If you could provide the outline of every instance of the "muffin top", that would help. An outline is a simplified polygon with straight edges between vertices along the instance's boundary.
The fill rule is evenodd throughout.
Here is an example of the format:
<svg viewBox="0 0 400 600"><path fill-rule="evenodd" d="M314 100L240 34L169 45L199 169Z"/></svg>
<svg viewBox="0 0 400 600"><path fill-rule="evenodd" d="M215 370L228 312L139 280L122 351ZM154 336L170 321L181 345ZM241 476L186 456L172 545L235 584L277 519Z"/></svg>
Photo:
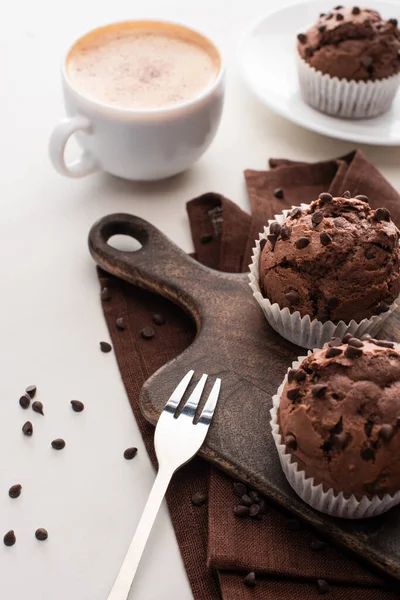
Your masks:
<svg viewBox="0 0 400 600"><path fill-rule="evenodd" d="M389 77L400 72L400 31L397 26L397 19L383 20L377 11L366 9L362 9L356 6L350 7L337 6L330 12L321 14L318 20L308 31L298 34L298 51L300 55L307 63L318 71L340 79L360 81L378 80Z"/></svg>
<svg viewBox="0 0 400 600"><path fill-rule="evenodd" d="M299 311L302 316L308 315L323 322L328 320L349 322L353 319L358 321L386 311L400 293L400 264L399 231L392 221L388 210L384 208L371 209L365 196L349 197L350 193L346 192L343 197L333 198L329 193L324 193L306 209L294 208L282 223L275 222L270 225L270 233L267 240L263 240L259 267L261 292L273 303L277 303L281 309L287 307L291 312Z"/></svg>
<svg viewBox="0 0 400 600"><path fill-rule="evenodd" d="M307 476L315 478L315 484L322 483L326 492L330 488L349 496L353 494L357 497L390 494L400 490L400 344L369 339L361 341L348 335L346 344L339 339L333 339L325 347L306 358L297 370L290 370L281 398L278 419L284 443L301 470L305 470Z"/></svg>

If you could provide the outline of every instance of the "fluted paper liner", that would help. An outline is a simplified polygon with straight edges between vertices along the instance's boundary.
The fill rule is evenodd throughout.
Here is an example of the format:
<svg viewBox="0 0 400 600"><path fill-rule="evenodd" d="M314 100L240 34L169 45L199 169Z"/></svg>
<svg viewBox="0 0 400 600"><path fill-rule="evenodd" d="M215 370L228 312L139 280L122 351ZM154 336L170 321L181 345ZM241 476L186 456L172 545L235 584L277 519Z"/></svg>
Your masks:
<svg viewBox="0 0 400 600"><path fill-rule="evenodd" d="M302 318L299 311L292 312L286 307L281 309L277 303L272 304L270 300L262 295L259 282L260 241L268 237L270 224L275 221L282 222L293 208L285 210L279 215L275 215L274 219L268 221L268 225L256 240L251 262L249 266L250 271L249 276L250 282L249 284L253 292L253 296L260 306L267 320L273 329L286 339L302 347L309 349L320 348L333 337L342 338L346 333L350 333L356 337L360 337L367 333L374 337L382 326L385 321L398 306L397 299L386 312L358 322L351 320L348 324L341 320L336 324L331 321L322 322L317 319L312 319L307 315ZM309 205L303 204L299 207L304 210L308 209Z"/></svg>
<svg viewBox="0 0 400 600"><path fill-rule="evenodd" d="M287 373L277 392L272 398L273 406L270 411L272 435L275 442L282 468L289 483L302 500L318 511L337 517L349 519L358 519L372 517L386 512L396 505L400 503L400 490L393 495L386 494L381 498L376 495L371 498L364 496L361 500L357 500L354 495L346 499L342 492L338 493L331 489L324 491L322 484L316 484L313 477L306 478L305 471L300 470L291 454L286 452L286 447L283 443L277 418L278 409L283 388L287 380ZM302 356L292 363L292 369L297 369L306 356Z"/></svg>
<svg viewBox="0 0 400 600"><path fill-rule="evenodd" d="M372 81L350 81L324 74L308 64L297 52L297 66L299 82L302 97L306 103L324 113L341 118L358 119L375 117L388 111L393 101L400 83L400 73L383 79Z"/></svg>

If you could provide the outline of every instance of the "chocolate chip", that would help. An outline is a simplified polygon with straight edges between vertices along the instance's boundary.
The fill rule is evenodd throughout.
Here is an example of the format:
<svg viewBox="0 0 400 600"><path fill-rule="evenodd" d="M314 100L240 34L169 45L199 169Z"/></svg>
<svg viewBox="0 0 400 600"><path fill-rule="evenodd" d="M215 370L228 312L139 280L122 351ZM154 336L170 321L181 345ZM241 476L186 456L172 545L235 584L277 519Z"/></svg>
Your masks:
<svg viewBox="0 0 400 600"><path fill-rule="evenodd" d="M41 541L45 541L48 537L48 533L46 529L42 528L38 528L35 532L35 536L37 540Z"/></svg>
<svg viewBox="0 0 400 600"><path fill-rule="evenodd" d="M126 460L131 460L137 455L137 451L138 451L136 447L130 447L125 450L123 455Z"/></svg>
<svg viewBox="0 0 400 600"><path fill-rule="evenodd" d="M332 438L332 443L335 448L339 450L343 450L348 444L350 440L350 435L343 431L334 435Z"/></svg>
<svg viewBox="0 0 400 600"><path fill-rule="evenodd" d="M235 494L240 497L241 496L245 495L247 493L247 489L245 485L244 484L240 482L236 482L233 486Z"/></svg>
<svg viewBox="0 0 400 600"><path fill-rule="evenodd" d="M346 333L343 337L343 343L346 343L347 344L349 340L353 337L353 334L349 333Z"/></svg>
<svg viewBox="0 0 400 600"><path fill-rule="evenodd" d="M14 545L16 541L16 537L14 532L15 531L11 530L4 535L3 540L4 544L9 547Z"/></svg>
<svg viewBox="0 0 400 600"><path fill-rule="evenodd" d="M339 304L339 300L337 298L333 297L329 297L327 300L327 305L330 310L336 309Z"/></svg>
<svg viewBox="0 0 400 600"><path fill-rule="evenodd" d="M62 450L65 446L66 444L64 440L60 438L54 439L51 443L52 448L56 450Z"/></svg>
<svg viewBox="0 0 400 600"><path fill-rule="evenodd" d="M287 225L283 225L281 229L281 239L285 241L289 239L291 234L291 230L290 229Z"/></svg>
<svg viewBox="0 0 400 600"><path fill-rule="evenodd" d="M363 195L357 195L356 194L355 199L357 199L364 202L369 203L369 198L367 196Z"/></svg>
<svg viewBox="0 0 400 600"><path fill-rule="evenodd" d="M156 313L152 315L152 319L153 321L156 325L161 326L165 324L166 323L166 319L165 318L162 314Z"/></svg>
<svg viewBox="0 0 400 600"><path fill-rule="evenodd" d="M326 19L326 20L330 20L333 16L333 12L332 14L331 12L327 14Z"/></svg>
<svg viewBox="0 0 400 600"><path fill-rule="evenodd" d="M33 433L33 426L31 422L29 421L28 421L23 425L22 430L23 434L27 436L31 436Z"/></svg>
<svg viewBox="0 0 400 600"><path fill-rule="evenodd" d="M331 237L327 232L323 231L320 235L320 240L322 244L322 245L326 246L330 244L332 242L332 238Z"/></svg>
<svg viewBox="0 0 400 600"><path fill-rule="evenodd" d="M197 492L192 495L192 496L191 500L193 505L197 507L203 506L206 503L207 499L207 495L201 492Z"/></svg>
<svg viewBox="0 0 400 600"><path fill-rule="evenodd" d="M386 302L380 302L375 309L375 314L381 314L388 311L390 307Z"/></svg>
<svg viewBox="0 0 400 600"><path fill-rule="evenodd" d="M255 491L253 490L249 492L249 496L253 502L254 503L259 503L261 499L260 495Z"/></svg>
<svg viewBox="0 0 400 600"><path fill-rule="evenodd" d="M111 352L112 348L112 346L107 342L101 341L100 344L100 348L103 353L107 353Z"/></svg>
<svg viewBox="0 0 400 600"><path fill-rule="evenodd" d="M42 415L44 415L42 402L38 401L34 401L32 405L32 409L33 411Z"/></svg>
<svg viewBox="0 0 400 600"><path fill-rule="evenodd" d="M72 408L74 412L82 412L84 409L84 405L81 401L77 400L72 400L71 403Z"/></svg>
<svg viewBox="0 0 400 600"><path fill-rule="evenodd" d="M330 592L330 587L326 580L322 579L318 579L316 583L318 592L321 596Z"/></svg>
<svg viewBox="0 0 400 600"><path fill-rule="evenodd" d="M360 453L361 458L365 461L369 461L374 460L375 456L374 450L369 446L363 448Z"/></svg>
<svg viewBox="0 0 400 600"><path fill-rule="evenodd" d="M249 506L239 505L235 507L234 507L233 511L235 516L240 517L248 516L249 514Z"/></svg>
<svg viewBox="0 0 400 600"><path fill-rule="evenodd" d="M37 389L38 388L34 385L29 385L25 390L26 393L31 399L35 397Z"/></svg>
<svg viewBox="0 0 400 600"><path fill-rule="evenodd" d="M262 252L265 246L267 241L266 238L264 238L260 240L260 252Z"/></svg>
<svg viewBox="0 0 400 600"><path fill-rule="evenodd" d="M294 379L295 375L297 372L297 370L295 369L289 369L288 374L288 381L289 385Z"/></svg>
<svg viewBox="0 0 400 600"><path fill-rule="evenodd" d="M362 65L367 69L368 68L372 65L373 61L373 58L369 56L365 56L367 57L363 57L361 60Z"/></svg>
<svg viewBox="0 0 400 600"><path fill-rule="evenodd" d="M283 199L284 197L284 193L283 189L279 188L276 188L273 193L274 197L278 199Z"/></svg>
<svg viewBox="0 0 400 600"><path fill-rule="evenodd" d="M294 290L291 291L285 294L285 297L290 304L293 305L298 304L300 300L300 297L298 293Z"/></svg>
<svg viewBox="0 0 400 600"><path fill-rule="evenodd" d="M339 10L345 8L341 5L337 5L339 6L334 7L334 10Z"/></svg>
<svg viewBox="0 0 400 600"><path fill-rule="evenodd" d="M326 16L326 13L320 13L319 17L322 18Z"/></svg>
<svg viewBox="0 0 400 600"><path fill-rule="evenodd" d="M295 373L294 375L294 379L298 382L304 381L305 380L307 375L305 371L303 369L299 368Z"/></svg>
<svg viewBox="0 0 400 600"><path fill-rule="evenodd" d="M374 215L374 219L379 222L381 221L385 221L390 222L391 218L391 215L389 210L385 208L378 208L377 210L376 208Z"/></svg>
<svg viewBox="0 0 400 600"><path fill-rule="evenodd" d="M307 46L305 49L305 56L309 58L313 56L314 52L313 48L311 46Z"/></svg>
<svg viewBox="0 0 400 600"><path fill-rule="evenodd" d="M372 340L372 336L370 334L366 333L367 334L363 334L360 339L363 341L368 341Z"/></svg>
<svg viewBox="0 0 400 600"><path fill-rule="evenodd" d="M293 518L294 519L288 519L286 524L287 524L288 529L291 531L299 531L303 529L303 526L301 522L297 519Z"/></svg>
<svg viewBox="0 0 400 600"><path fill-rule="evenodd" d="M311 392L312 390L312 395L316 397L320 397L324 396L326 391L327 391L327 385L323 384L317 384L313 386L312 385Z"/></svg>
<svg viewBox="0 0 400 600"><path fill-rule="evenodd" d="M141 330L140 334L143 339L149 340L153 338L155 334L155 332L153 328L148 326L146 327L145 327Z"/></svg>
<svg viewBox="0 0 400 600"><path fill-rule="evenodd" d="M272 223L271 224L269 228L270 232L270 233L278 237L281 231L281 224L276 221Z"/></svg>
<svg viewBox="0 0 400 600"><path fill-rule="evenodd" d="M322 211L316 210L312 215L311 219L314 226L316 226L321 223L324 217Z"/></svg>
<svg viewBox="0 0 400 600"><path fill-rule="evenodd" d="M241 497L240 502L240 504L246 506L250 507L253 503L252 499L246 494L245 494Z"/></svg>
<svg viewBox="0 0 400 600"><path fill-rule="evenodd" d="M290 218L295 219L300 217L302 213L302 211L300 207L296 207L292 209L292 210L289 214Z"/></svg>
<svg viewBox="0 0 400 600"><path fill-rule="evenodd" d="M330 338L332 339L328 342L328 346L331 348L339 346L341 346L343 342L342 341L339 337L333 337L335 338Z"/></svg>
<svg viewBox="0 0 400 600"><path fill-rule="evenodd" d="M383 439L384 441L389 442L392 437L394 433L394 428L389 424L383 424L379 430L379 437Z"/></svg>
<svg viewBox="0 0 400 600"><path fill-rule="evenodd" d="M303 249L309 245L310 244L310 240L309 239L305 237L302 237L298 239L295 244L297 249Z"/></svg>
<svg viewBox="0 0 400 600"><path fill-rule="evenodd" d="M125 330L126 329L126 325L123 317L120 317L116 319L116 328L121 331Z"/></svg>
<svg viewBox="0 0 400 600"><path fill-rule="evenodd" d="M326 358L333 358L338 356L342 354L342 350L339 348L328 348L326 352Z"/></svg>
<svg viewBox="0 0 400 600"><path fill-rule="evenodd" d="M368 247L365 252L365 256L367 260L374 259L375 257L375 251L374 247Z"/></svg>
<svg viewBox="0 0 400 600"><path fill-rule="evenodd" d="M320 25L318 28L318 30L320 33L324 33L326 29L326 25L322 25L324 24Z"/></svg>
<svg viewBox="0 0 400 600"><path fill-rule="evenodd" d="M355 15L361 14L360 13L361 11L359 7L358 6L354 6L352 10L352 14Z"/></svg>
<svg viewBox="0 0 400 600"><path fill-rule="evenodd" d="M288 435L287 435L285 439L285 443L287 447L293 450L296 450L297 448L297 441L294 435L290 434Z"/></svg>
<svg viewBox="0 0 400 600"><path fill-rule="evenodd" d="M366 218L366 213L363 211L362 211L358 213L360 219L362 219Z"/></svg>
<svg viewBox="0 0 400 600"><path fill-rule="evenodd" d="M268 241L270 242L272 246L272 251L274 248L277 240L277 236L276 235L268 234L267 237Z"/></svg>
<svg viewBox="0 0 400 600"><path fill-rule="evenodd" d="M296 387L297 388L293 388L287 391L287 398L292 401L294 401L298 398L300 391L300 389Z"/></svg>
<svg viewBox="0 0 400 600"><path fill-rule="evenodd" d="M298 41L303 44L305 44L307 41L307 36L303 33L299 33L297 36Z"/></svg>
<svg viewBox="0 0 400 600"><path fill-rule="evenodd" d="M341 21L344 20L344 17L342 13L337 13L336 15L336 19L337 21Z"/></svg>
<svg viewBox="0 0 400 600"><path fill-rule="evenodd" d="M352 346L348 346L345 351L343 355L347 358L357 358L361 356L363 352L361 348L357 348Z"/></svg>
<svg viewBox="0 0 400 600"><path fill-rule="evenodd" d="M30 398L28 395L24 395L20 397L19 402L20 405L23 409L27 409L30 405Z"/></svg>
<svg viewBox="0 0 400 600"><path fill-rule="evenodd" d="M111 295L109 290L107 287L103 287L105 288L102 288L100 293L101 299L103 302L110 301L111 299Z"/></svg>
<svg viewBox="0 0 400 600"><path fill-rule="evenodd" d="M250 517L254 517L258 515L260 511L260 509L259 505L254 503L254 504L251 505L249 509L249 515Z"/></svg>
<svg viewBox="0 0 400 600"><path fill-rule="evenodd" d="M249 572L243 580L244 584L248 587L254 588L256 586L256 582L255 573L253 572Z"/></svg>
<svg viewBox="0 0 400 600"><path fill-rule="evenodd" d="M350 190L349 192L348 190L344 192L342 196L343 198L347 199L351 199L351 195Z"/></svg>
<svg viewBox="0 0 400 600"><path fill-rule="evenodd" d="M20 484L16 484L12 486L11 486L9 490L9 497L14 499L19 497L21 493L22 487Z"/></svg>
<svg viewBox="0 0 400 600"><path fill-rule="evenodd" d="M317 539L313 539L310 543L310 548L315 551L320 551L325 549L326 548L326 544L322 541Z"/></svg>
<svg viewBox="0 0 400 600"><path fill-rule="evenodd" d="M394 18L392 18L388 20L388 24L389 23L395 27L397 27L398 23L398 20Z"/></svg>
<svg viewBox="0 0 400 600"><path fill-rule="evenodd" d="M319 195L319 199L324 203L332 201L333 198L331 194L327 193L322 193Z"/></svg>
<svg viewBox="0 0 400 600"><path fill-rule="evenodd" d="M349 346L352 346L356 348L362 348L364 344L363 343L362 341L357 338L353 337L351 337L347 342Z"/></svg>
<svg viewBox="0 0 400 600"><path fill-rule="evenodd" d="M394 347L394 343L389 341L378 340L374 340L374 344L380 347L389 348L393 349Z"/></svg>
<svg viewBox="0 0 400 600"><path fill-rule="evenodd" d="M211 242L213 238L212 234L203 234L200 238L200 243L205 244L207 244Z"/></svg>

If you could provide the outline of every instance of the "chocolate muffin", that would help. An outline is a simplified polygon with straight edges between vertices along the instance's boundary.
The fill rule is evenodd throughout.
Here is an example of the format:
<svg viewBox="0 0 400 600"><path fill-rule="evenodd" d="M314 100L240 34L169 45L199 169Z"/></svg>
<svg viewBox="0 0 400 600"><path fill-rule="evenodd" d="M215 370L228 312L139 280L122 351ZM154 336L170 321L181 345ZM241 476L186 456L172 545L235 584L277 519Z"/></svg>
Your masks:
<svg viewBox="0 0 400 600"><path fill-rule="evenodd" d="M345 335L346 342L334 338L326 347L307 357L297 370L289 371L288 380L283 389L278 410L278 421L283 442L301 471L305 471L306 477L314 477L314 485L322 483L325 492L332 489L348 498L353 494L358 500L365 496L392 494L400 490L400 344L369 339L359 340Z"/></svg>
<svg viewBox="0 0 400 600"><path fill-rule="evenodd" d="M387 311L400 292L400 264L399 231L391 220L389 211L385 208L371 209L365 196L349 197L332 197L329 193L324 193L306 209L294 208L282 223L274 222L270 227L270 233L261 251L259 266L261 293L273 303L277 303L281 309L287 308L292 312L299 311L302 317L307 315L322 322L331 321L349 323L352 319L357 322Z"/></svg>
<svg viewBox="0 0 400 600"><path fill-rule="evenodd" d="M380 80L396 74L400 72L400 33L396 19L383 20L377 11L366 9L361 9L357 6L349 7L338 6L331 11L320 15L316 23L307 31L299 34L297 47L301 58L318 71L340 79L359 81Z"/></svg>

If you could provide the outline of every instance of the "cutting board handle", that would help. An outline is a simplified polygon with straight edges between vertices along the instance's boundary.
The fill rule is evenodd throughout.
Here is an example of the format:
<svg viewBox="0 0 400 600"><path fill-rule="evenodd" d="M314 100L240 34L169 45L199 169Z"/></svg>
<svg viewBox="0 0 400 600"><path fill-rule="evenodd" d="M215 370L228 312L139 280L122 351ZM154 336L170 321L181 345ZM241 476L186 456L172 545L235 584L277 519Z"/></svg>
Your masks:
<svg viewBox="0 0 400 600"><path fill-rule="evenodd" d="M88 241L90 252L96 263L107 272L134 284L142 287L166 297L180 305L192 315L199 327L200 321L201 305L205 302L210 283L214 276L214 271L203 266L191 258L171 241L154 226L139 217L127 214L112 214L101 219L94 224L90 231ZM140 242L142 246L138 251L122 251L110 246L107 242L113 235L126 235L134 238Z"/></svg>

